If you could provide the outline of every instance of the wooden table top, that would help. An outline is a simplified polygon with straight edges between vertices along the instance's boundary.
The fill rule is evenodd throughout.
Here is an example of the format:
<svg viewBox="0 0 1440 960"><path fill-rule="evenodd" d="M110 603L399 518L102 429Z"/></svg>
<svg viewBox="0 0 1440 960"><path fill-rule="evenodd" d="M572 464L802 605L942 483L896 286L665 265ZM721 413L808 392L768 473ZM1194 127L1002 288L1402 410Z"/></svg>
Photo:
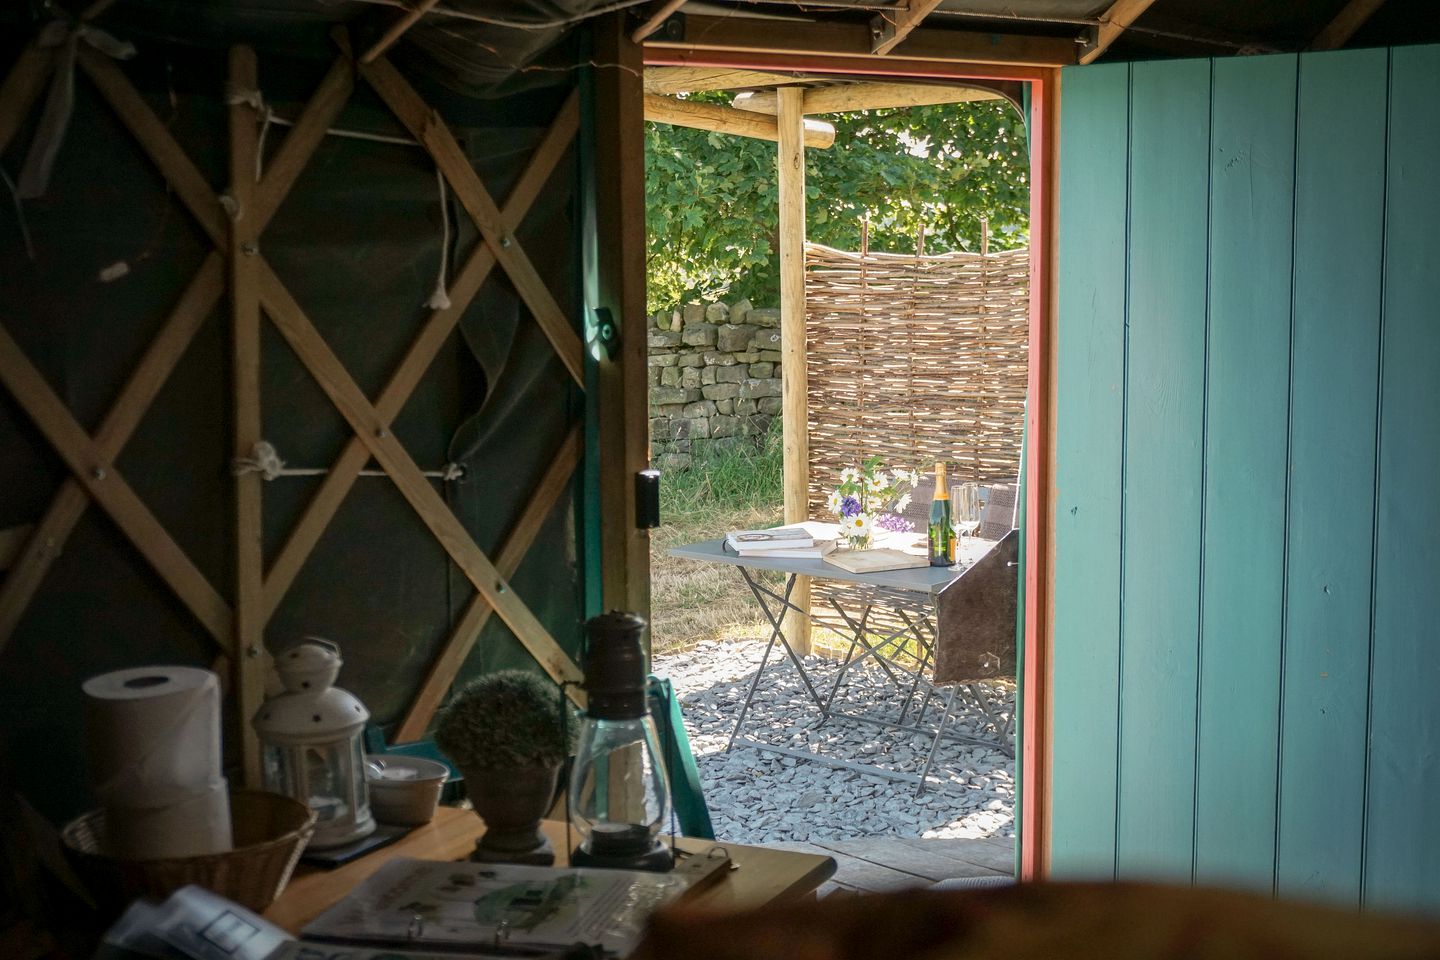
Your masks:
<svg viewBox="0 0 1440 960"><path fill-rule="evenodd" d="M301 864L278 900L264 913L265 917L288 931L295 932L350 892L354 887L391 859L401 857L450 861L462 860L473 850L475 841L484 831L483 823L472 811L442 806L432 822L413 831L400 840L331 871ZM726 849L736 869L713 885L696 893L687 903L719 911L746 909L802 896L815 890L835 873L836 861L827 856L719 842ZM546 821L542 826L556 851L558 867L568 863L564 822ZM680 837L676 846L685 851L704 853L718 842Z"/></svg>

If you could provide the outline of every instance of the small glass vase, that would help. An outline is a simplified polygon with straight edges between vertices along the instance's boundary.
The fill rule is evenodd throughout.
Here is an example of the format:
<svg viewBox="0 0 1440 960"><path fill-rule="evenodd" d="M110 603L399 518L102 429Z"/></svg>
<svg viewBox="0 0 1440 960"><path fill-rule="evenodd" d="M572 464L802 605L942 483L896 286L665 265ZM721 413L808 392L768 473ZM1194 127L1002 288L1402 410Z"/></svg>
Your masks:
<svg viewBox="0 0 1440 960"><path fill-rule="evenodd" d="M865 550L870 549L873 545L873 534L867 534L862 536L853 536L847 537L847 549L852 550Z"/></svg>

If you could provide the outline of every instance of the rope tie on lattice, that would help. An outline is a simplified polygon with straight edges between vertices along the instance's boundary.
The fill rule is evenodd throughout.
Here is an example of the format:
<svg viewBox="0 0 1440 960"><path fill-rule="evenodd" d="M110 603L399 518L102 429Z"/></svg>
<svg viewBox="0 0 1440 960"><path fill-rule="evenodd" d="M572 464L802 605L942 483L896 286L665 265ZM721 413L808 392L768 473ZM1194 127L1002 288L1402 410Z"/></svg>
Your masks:
<svg viewBox="0 0 1440 960"><path fill-rule="evenodd" d="M264 148L267 135L274 119L273 109L266 102L261 91L256 88L246 87L231 79L225 83L224 102L229 106L248 105L263 117L256 144L254 181L258 183L262 180ZM227 206L227 213L231 213L232 219L239 220L239 214L231 212Z"/></svg>
<svg viewBox="0 0 1440 960"><path fill-rule="evenodd" d="M58 49L53 65L50 85L33 140L21 168L15 192L20 200L36 199L44 195L48 187L54 163L65 137L73 113L75 93L75 68L81 42L111 59L124 60L133 57L137 51L134 46L88 24L57 20L44 25L36 39L37 46Z"/></svg>
<svg viewBox="0 0 1440 960"><path fill-rule="evenodd" d="M225 103L230 106L249 105L258 112L264 108L264 101L261 91L257 88L247 87L233 80L226 80L225 89Z"/></svg>
<svg viewBox="0 0 1440 960"><path fill-rule="evenodd" d="M330 472L327 468L295 468L287 467L274 445L267 441L261 440L254 444L249 456L235 458L232 462L232 474L237 477L258 473L264 481L271 481L284 477L324 476ZM422 471L422 475L447 482L455 482L463 480L466 474L466 466L454 461L445 464L440 470ZM389 476L384 470L361 470L357 473L362 476Z"/></svg>
<svg viewBox="0 0 1440 960"><path fill-rule="evenodd" d="M450 228L446 182L443 174L437 165L436 170L442 226L442 236L440 248L439 267L434 289L425 305L428 309L441 310L450 308L451 304L447 290L448 255L450 243Z"/></svg>
<svg viewBox="0 0 1440 960"><path fill-rule="evenodd" d="M242 207L228 190L217 195L216 199L230 220L238 222L241 218L243 214Z"/></svg>
<svg viewBox="0 0 1440 960"><path fill-rule="evenodd" d="M232 474L238 477L253 473L259 473L264 480L271 481L284 474L284 462L273 445L263 440L254 444L249 457L236 457L232 463Z"/></svg>
<svg viewBox="0 0 1440 960"><path fill-rule="evenodd" d="M262 124L257 139L255 165L255 183L260 183L262 178L265 142L273 121L274 114L272 109L268 103L264 107Z"/></svg>

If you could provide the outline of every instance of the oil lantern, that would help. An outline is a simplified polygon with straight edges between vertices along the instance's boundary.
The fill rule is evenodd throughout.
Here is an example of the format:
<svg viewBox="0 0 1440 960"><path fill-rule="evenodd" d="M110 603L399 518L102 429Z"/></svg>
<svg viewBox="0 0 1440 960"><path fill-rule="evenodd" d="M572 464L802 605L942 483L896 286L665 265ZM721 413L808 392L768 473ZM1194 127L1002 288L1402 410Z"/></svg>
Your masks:
<svg viewBox="0 0 1440 960"><path fill-rule="evenodd" d="M583 839L571 857L572 865L664 871L674 866L671 853L657 837L669 811L670 797L656 727L647 707L647 679L642 639L647 623L633 613L613 612L592 618L586 625L587 643L584 667L588 706L581 723L574 769L571 774L569 801L571 820Z"/></svg>

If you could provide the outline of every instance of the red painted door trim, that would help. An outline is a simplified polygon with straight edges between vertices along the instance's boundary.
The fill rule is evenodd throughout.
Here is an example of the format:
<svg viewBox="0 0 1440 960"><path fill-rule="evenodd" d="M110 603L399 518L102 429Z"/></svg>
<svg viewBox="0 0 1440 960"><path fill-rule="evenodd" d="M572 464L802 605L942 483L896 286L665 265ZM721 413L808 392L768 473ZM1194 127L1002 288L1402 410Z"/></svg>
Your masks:
<svg viewBox="0 0 1440 960"><path fill-rule="evenodd" d="M1021 768L1020 877L1025 880L1043 879L1048 869L1049 785L1049 666L1053 511L1054 393L1054 217L1058 171L1058 121L1059 69L1051 68L879 58L657 48L645 48L646 66L697 66L782 72L797 71L924 79L979 80L1020 80L1031 84L1030 146L1031 158L1031 281L1026 463L1027 467L1024 669L1021 679L1023 741L1018 755Z"/></svg>

